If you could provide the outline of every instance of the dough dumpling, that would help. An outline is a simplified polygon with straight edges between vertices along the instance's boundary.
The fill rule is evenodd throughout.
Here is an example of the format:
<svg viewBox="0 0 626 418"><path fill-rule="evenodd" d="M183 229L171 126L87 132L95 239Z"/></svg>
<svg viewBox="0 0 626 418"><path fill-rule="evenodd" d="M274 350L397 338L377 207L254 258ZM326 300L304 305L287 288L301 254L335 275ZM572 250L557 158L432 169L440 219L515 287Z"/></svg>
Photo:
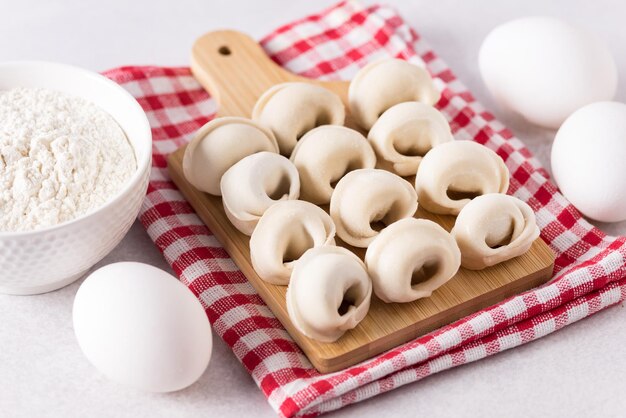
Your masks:
<svg viewBox="0 0 626 418"><path fill-rule="evenodd" d="M221 185L222 200L226 215L234 226L244 234L250 235L261 217L268 208L280 201L298 199L300 187L298 172L294 165L286 158L278 154L267 152L260 152L246 157L234 165L222 176Z"/></svg>
<svg viewBox="0 0 626 418"><path fill-rule="evenodd" d="M375 294L382 300L386 302L410 302L417 299L431 296L432 292L450 280L458 271L461 260L461 254L455 241L449 233L437 224L429 220L409 218L397 222L385 229L375 238L366 251L365 262L372 280Z"/></svg>
<svg viewBox="0 0 626 418"><path fill-rule="evenodd" d="M322 342L333 342L340 338L347 330L355 328L366 315L369 309L372 290L372 284L364 264L355 254L344 248L335 246L323 246L308 250L299 260L294 267L286 296L287 309L292 322L297 329L306 336Z"/></svg>
<svg viewBox="0 0 626 418"><path fill-rule="evenodd" d="M377 155L379 168L384 168L402 177L415 175L423 156L434 147L445 142L451 142L453 138L448 122L438 110L427 104L416 102L406 102L395 105L384 112L369 131L368 138Z"/></svg>
<svg viewBox="0 0 626 418"><path fill-rule="evenodd" d="M378 235L380 230L401 219L413 216L417 208L418 204L416 192L409 182L394 174L384 170L376 169L359 169L349 173L339 181L331 198L330 207L330 214L337 228L337 234L346 243L356 247L365 248Z"/></svg>
<svg viewBox="0 0 626 418"><path fill-rule="evenodd" d="M225 117L214 119L201 127L187 147L183 159L183 170L185 177L196 189L217 196L221 195L220 186L221 176L233 165L248 155L263 151L278 153L278 144L272 132L268 129L249 119L238 117Z"/></svg>
<svg viewBox="0 0 626 418"><path fill-rule="evenodd" d="M457 218L452 233L461 251L463 267L473 270L479 270L499 263L521 255L528 251L534 241L538 238L540 231L536 223L534 212L526 203L512 196L501 194L487 194L475 198L462 209Z"/></svg>
<svg viewBox="0 0 626 418"><path fill-rule="evenodd" d="M509 172L501 157L487 147L471 141L453 141L439 145L426 154L419 166L416 177L415 184L421 206L432 213L457 215L464 206L469 203L472 198L489 193L506 193L509 186Z"/></svg>
<svg viewBox="0 0 626 418"><path fill-rule="evenodd" d="M313 84L301 82L290 82L276 85L267 90L258 100L253 109L252 118L272 130L277 140L281 154L289 157L296 144L301 137L313 128L324 125L343 125L345 118L345 108L340 98L334 93L322 87Z"/></svg>
<svg viewBox="0 0 626 418"><path fill-rule="evenodd" d="M291 160L299 171L301 184L301 199L317 204L328 204L334 189L334 184L348 172L363 168L374 168L376 161L376 157L372 148L364 136L357 131L341 126L327 125L313 129L303 136L295 147L291 156Z"/></svg>
<svg viewBox="0 0 626 418"><path fill-rule="evenodd" d="M335 244L335 226L329 215L319 207L311 203L298 200L290 200L277 203L269 208L261 218L250 239L250 252L252 264L259 277L269 283L280 285L288 285L294 263L309 249L322 246Z"/></svg>
<svg viewBox="0 0 626 418"><path fill-rule="evenodd" d="M386 110L399 103L415 101L433 105L439 101L440 93L436 88L428 72L423 68L399 59L388 59L373 62L360 69L349 85L349 104L351 113L358 125L368 132L377 120Z"/></svg>

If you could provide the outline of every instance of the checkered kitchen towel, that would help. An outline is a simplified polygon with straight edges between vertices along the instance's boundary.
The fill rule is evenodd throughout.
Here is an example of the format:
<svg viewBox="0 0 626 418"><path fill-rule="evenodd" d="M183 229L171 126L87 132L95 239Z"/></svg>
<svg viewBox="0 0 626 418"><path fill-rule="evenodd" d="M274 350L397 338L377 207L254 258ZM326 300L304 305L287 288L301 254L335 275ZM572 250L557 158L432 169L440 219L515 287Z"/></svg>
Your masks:
<svg viewBox="0 0 626 418"><path fill-rule="evenodd" d="M148 233L180 278L198 297L204 306L215 331L230 347L264 393L272 407L282 416L315 415L363 400L446 369L483 358L539 338L621 301L626 297L625 238L607 236L586 222L558 191L525 146L478 104L473 97L429 47L392 9L382 6L363 7L350 1L279 28L260 42L275 62L294 72L313 78L350 79L364 64L383 57L399 57L415 63L424 62L444 94L438 105L450 122L456 139L476 141L496 151L505 161L512 175L510 192L528 203L536 212L543 238L557 255L554 279L548 284L505 301L355 366L339 372L322 375L315 370L208 229L203 224L167 176L166 155L188 141L196 130L215 114L216 104L185 68L127 67L107 71L106 75L121 84L137 98L149 117L154 138L152 179L139 217Z"/></svg>

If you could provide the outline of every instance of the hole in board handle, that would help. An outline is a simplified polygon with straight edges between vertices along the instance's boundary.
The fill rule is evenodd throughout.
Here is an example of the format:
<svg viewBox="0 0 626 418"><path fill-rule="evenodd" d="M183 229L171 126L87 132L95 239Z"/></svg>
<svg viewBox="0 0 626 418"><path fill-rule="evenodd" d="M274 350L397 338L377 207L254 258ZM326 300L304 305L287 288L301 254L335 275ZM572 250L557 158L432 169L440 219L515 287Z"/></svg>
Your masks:
<svg viewBox="0 0 626 418"><path fill-rule="evenodd" d="M231 54L231 51L229 47L227 46L222 46L218 48L218 53L224 56L227 56Z"/></svg>

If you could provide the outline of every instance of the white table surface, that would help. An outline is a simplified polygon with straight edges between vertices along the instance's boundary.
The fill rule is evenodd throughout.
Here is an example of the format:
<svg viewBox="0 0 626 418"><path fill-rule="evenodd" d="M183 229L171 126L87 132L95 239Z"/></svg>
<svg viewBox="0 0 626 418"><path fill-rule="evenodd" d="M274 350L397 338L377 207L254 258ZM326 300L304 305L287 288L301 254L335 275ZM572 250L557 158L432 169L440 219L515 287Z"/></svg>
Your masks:
<svg viewBox="0 0 626 418"><path fill-rule="evenodd" d="M83 357L74 338L71 322L71 303L81 281L46 295L26 297L0 296L0 415L14 417L48 416L185 417L199 416L210 417L275 416L261 392L224 343L215 337L212 363L197 384L174 394L145 394L121 388L102 377ZM625 383L626 369L626 310L622 304L525 346L440 374L340 411L334 416L385 417L412 415L428 417L459 416L624 416L626 409ZM97 70L128 64L186 65L193 40L206 31L219 28L237 28L257 37L288 21L331 4L333 0L299 2L288 0L257 1L143 0L127 1L33 0L0 0L0 60L39 59L69 63ZM621 45L626 44L626 30L623 24L626 2L551 1L529 0L522 2L440 0L436 1L388 1L397 5L404 18L423 35L484 104L491 109L547 163L553 133L532 127L495 109L478 75L476 56L481 40L494 25L519 16L543 14L563 17L587 26L608 42L617 60L622 80L617 99L626 101L626 56ZM170 270L140 225L136 223L124 241L98 265L125 260L142 261ZM601 226L608 232L626 234L626 223Z"/></svg>

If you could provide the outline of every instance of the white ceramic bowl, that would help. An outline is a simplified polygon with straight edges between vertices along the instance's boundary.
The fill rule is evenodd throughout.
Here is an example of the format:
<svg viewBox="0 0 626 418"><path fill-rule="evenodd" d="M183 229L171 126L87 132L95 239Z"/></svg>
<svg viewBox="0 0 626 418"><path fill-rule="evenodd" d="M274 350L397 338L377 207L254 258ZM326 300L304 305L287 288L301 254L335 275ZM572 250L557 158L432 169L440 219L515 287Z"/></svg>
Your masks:
<svg viewBox="0 0 626 418"><path fill-rule="evenodd" d="M151 164L151 131L146 115L135 99L119 85L98 74L79 68L62 64L43 62L9 62L0 64L0 90L21 87L48 88L84 98L94 103L109 113L120 125L134 149L137 162L137 170L121 191L103 206L92 212L65 223L29 232L0 232L0 292L10 294L35 294L55 290L76 280L114 248L122 239L129 229L138 213L146 191Z"/></svg>

